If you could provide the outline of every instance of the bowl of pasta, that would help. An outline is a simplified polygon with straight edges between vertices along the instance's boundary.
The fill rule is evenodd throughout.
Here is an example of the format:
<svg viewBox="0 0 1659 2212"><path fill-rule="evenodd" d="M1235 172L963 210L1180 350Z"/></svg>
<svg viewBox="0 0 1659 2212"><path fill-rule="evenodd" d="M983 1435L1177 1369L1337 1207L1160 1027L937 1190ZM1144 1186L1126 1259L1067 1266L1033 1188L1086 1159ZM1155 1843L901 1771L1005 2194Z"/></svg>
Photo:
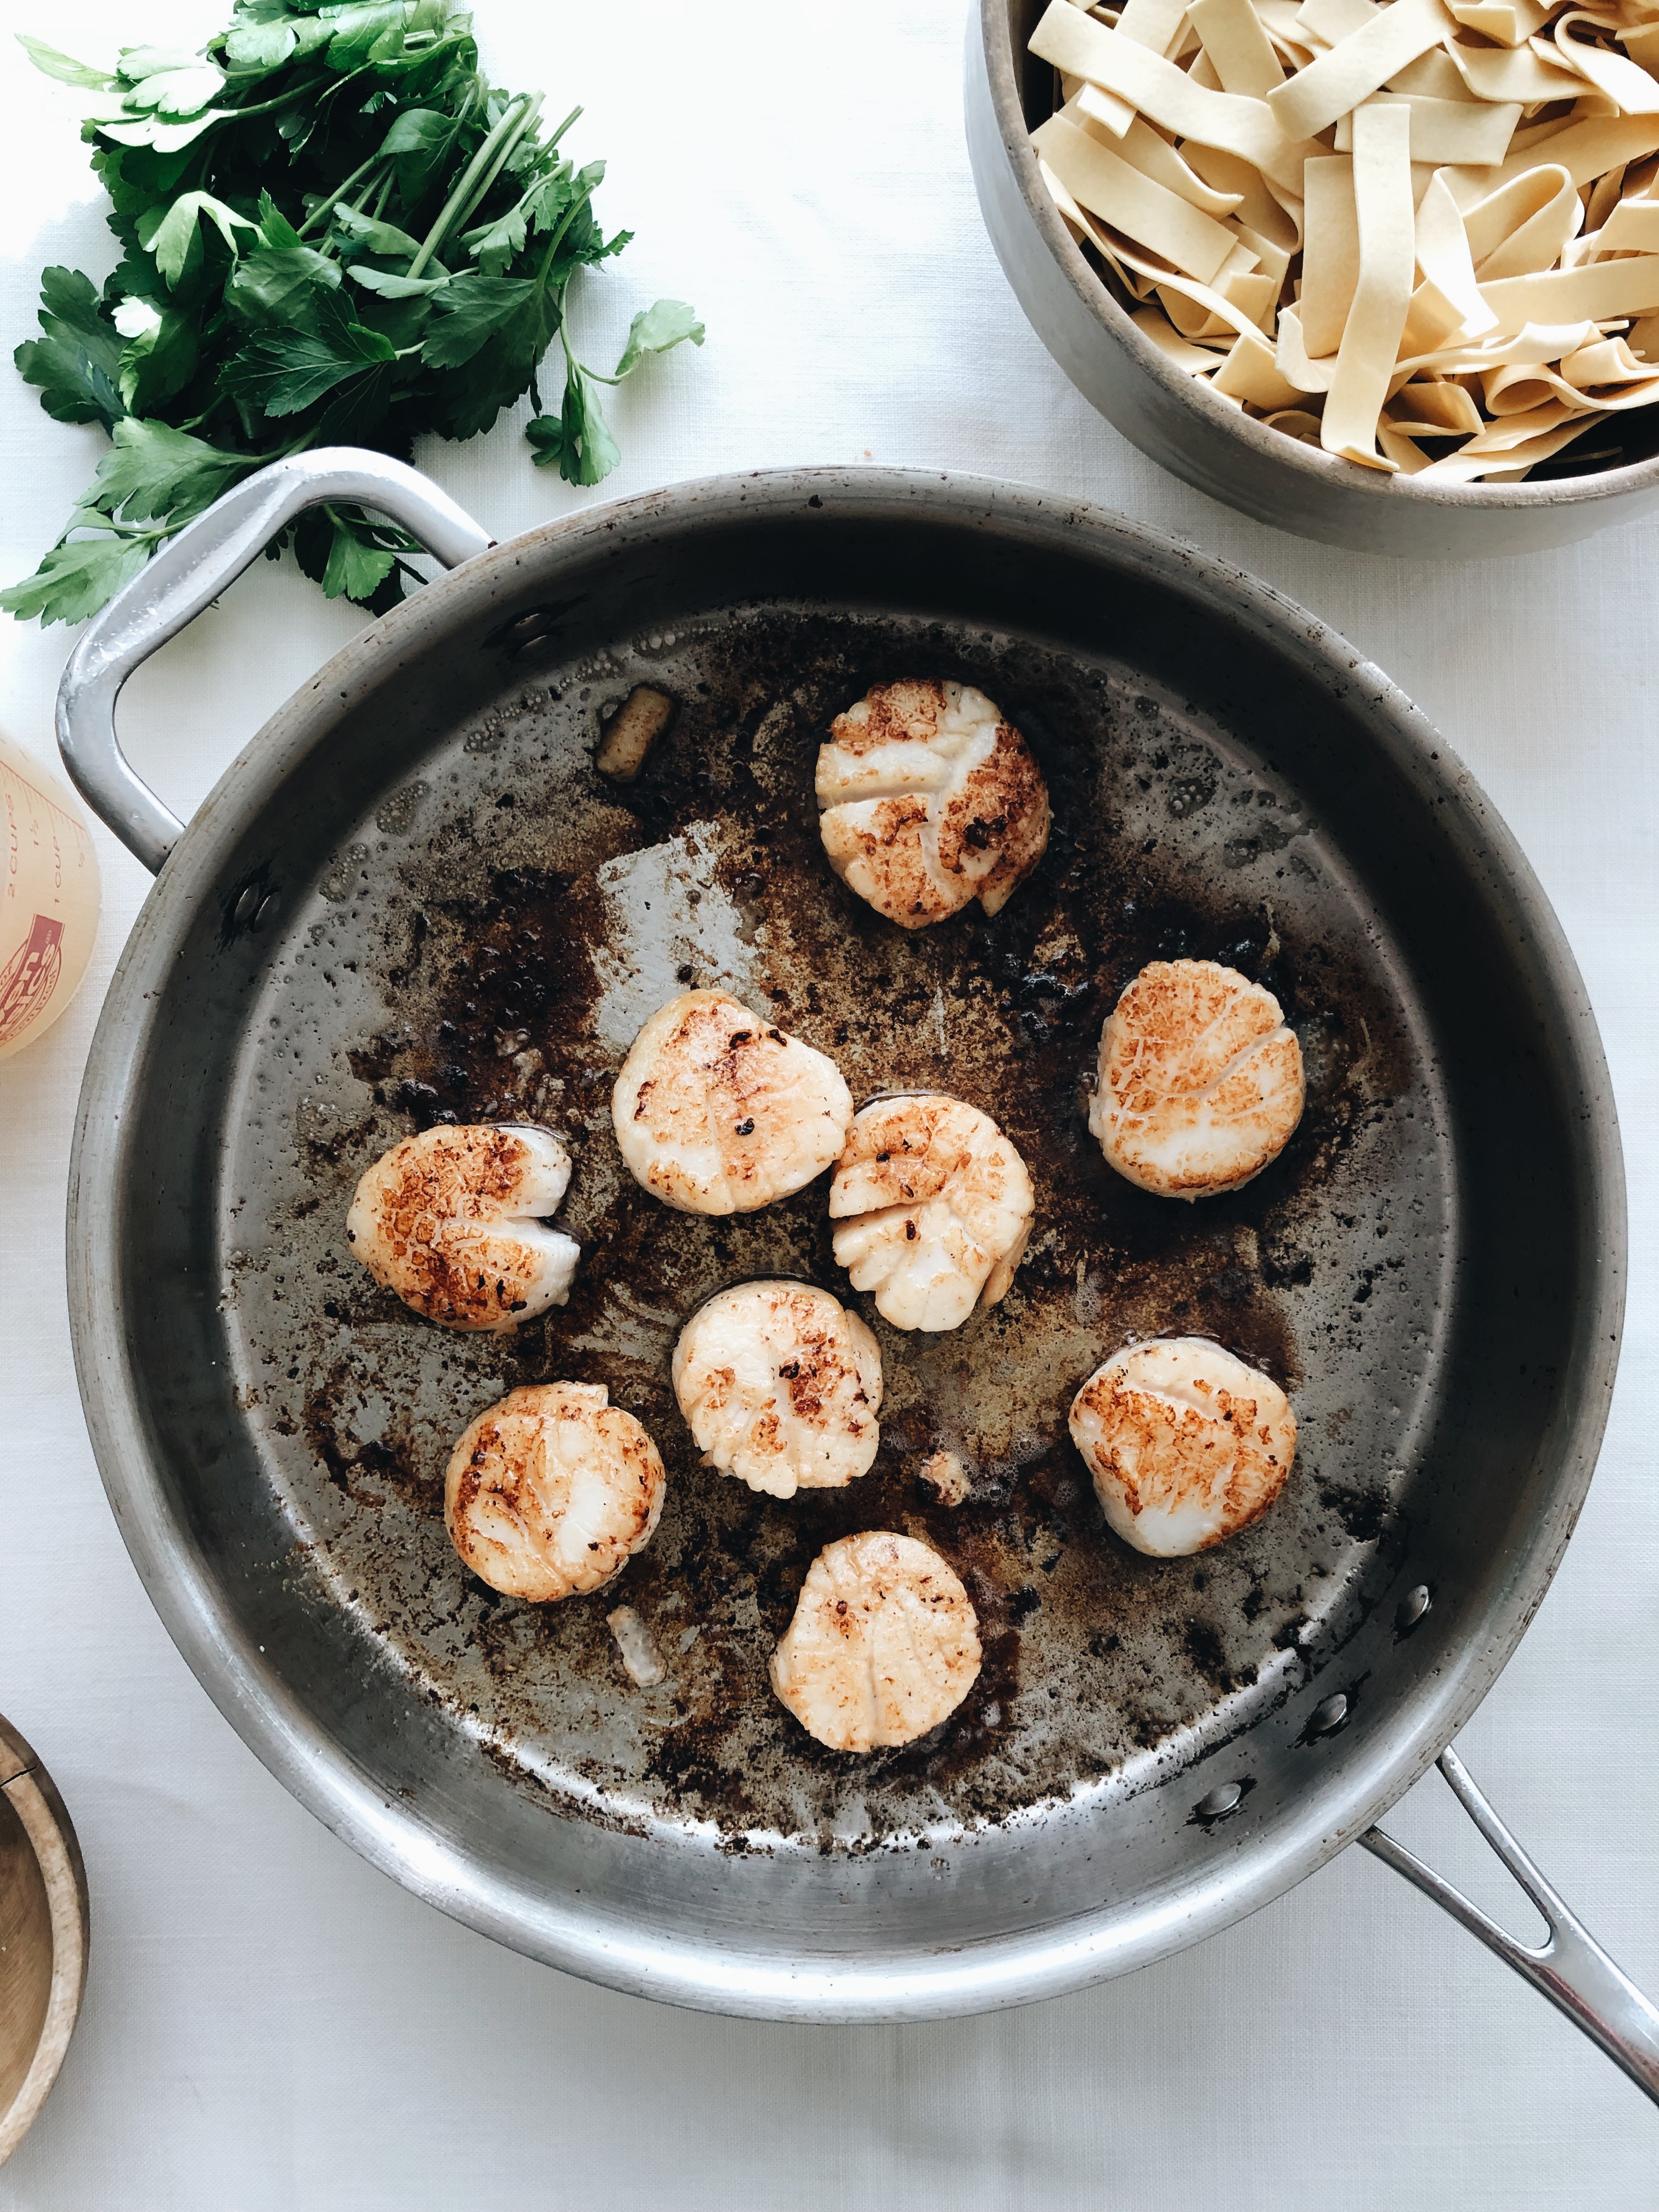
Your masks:
<svg viewBox="0 0 1659 2212"><path fill-rule="evenodd" d="M990 238L1022 307L1053 356L1093 405L1146 453L1201 490L1277 527L1360 550L1431 558L1528 552L1577 539L1659 503L1659 3L1632 0L1607 13L1537 0L983 0L969 28L966 106L969 157Z"/></svg>

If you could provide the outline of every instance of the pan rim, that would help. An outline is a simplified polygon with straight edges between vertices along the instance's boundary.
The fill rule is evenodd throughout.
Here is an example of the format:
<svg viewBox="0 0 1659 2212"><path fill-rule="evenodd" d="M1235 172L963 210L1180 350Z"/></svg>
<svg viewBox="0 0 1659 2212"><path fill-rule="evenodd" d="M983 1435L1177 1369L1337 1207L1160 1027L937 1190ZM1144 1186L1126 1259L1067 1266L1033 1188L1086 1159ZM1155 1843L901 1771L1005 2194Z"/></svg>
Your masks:
<svg viewBox="0 0 1659 2212"><path fill-rule="evenodd" d="M694 480L550 524L481 555L350 641L252 738L197 812L148 896L112 977L82 1081L70 1169L67 1253L72 1344L95 1458L119 1528L153 1603L196 1677L253 1753L323 1824L416 1894L513 1948L625 1992L730 2014L823 2022L939 2018L1031 2002L1146 1965L1248 1916L1285 1892L1374 1824L1460 1731L1511 1655L1551 1583L1588 1489L1607 1415L1622 1328L1626 1238L1622 1158L1607 1068L1588 995L1558 918L1519 845L1461 762L1398 687L1322 621L1273 587L1207 553L1109 511L1026 487L956 471L825 467L745 472ZM552 571L606 557L623 533L729 525L734 515L877 524L926 505L933 520L1066 544L1255 628L1268 647L1344 696L1393 765L1443 804L1512 921L1513 956L1560 1015L1555 1049L1583 1106L1584 1238L1600 1255L1578 1340L1584 1347L1577 1401L1565 1403L1559 1465L1543 1510L1439 1680L1413 1684L1365 1760L1310 1783L1293 1813L1126 1923L1114 1908L937 1953L813 1960L636 1929L579 1901L511 1889L483 1875L327 1741L236 1624L213 1578L180 1539L125 1362L119 1302L122 1206L134 1118L127 1102L178 939L216 886L226 853L356 697L386 682L401 651L422 649L432 623L477 616L522 586L516 574L532 553Z"/></svg>

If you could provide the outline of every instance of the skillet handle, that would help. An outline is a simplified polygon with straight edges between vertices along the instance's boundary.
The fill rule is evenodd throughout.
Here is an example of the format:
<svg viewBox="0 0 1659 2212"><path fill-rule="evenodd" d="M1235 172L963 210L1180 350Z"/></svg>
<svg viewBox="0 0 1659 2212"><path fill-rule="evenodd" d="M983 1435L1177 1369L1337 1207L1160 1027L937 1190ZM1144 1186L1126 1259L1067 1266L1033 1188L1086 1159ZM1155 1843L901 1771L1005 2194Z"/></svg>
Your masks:
<svg viewBox="0 0 1659 2212"><path fill-rule="evenodd" d="M59 748L71 778L97 815L153 873L158 873L185 827L134 772L121 750L115 722L115 703L126 680L146 659L209 605L258 556L275 534L307 507L332 501L359 502L392 518L449 568L487 550L495 541L427 477L402 463L368 450L339 447L291 456L259 471L228 491L166 545L100 612L78 641L64 671L56 706Z"/></svg>
<svg viewBox="0 0 1659 2212"><path fill-rule="evenodd" d="M1557 2006L1652 2099L1659 2103L1659 2011L1630 1981L1545 1879L1474 1784L1455 1751L1448 1747L1438 1762L1442 1772L1483 1837L1545 1919L1550 1934L1541 1948L1522 1945L1411 1852L1378 1828L1372 1828L1358 1839L1364 1846L1418 1887Z"/></svg>

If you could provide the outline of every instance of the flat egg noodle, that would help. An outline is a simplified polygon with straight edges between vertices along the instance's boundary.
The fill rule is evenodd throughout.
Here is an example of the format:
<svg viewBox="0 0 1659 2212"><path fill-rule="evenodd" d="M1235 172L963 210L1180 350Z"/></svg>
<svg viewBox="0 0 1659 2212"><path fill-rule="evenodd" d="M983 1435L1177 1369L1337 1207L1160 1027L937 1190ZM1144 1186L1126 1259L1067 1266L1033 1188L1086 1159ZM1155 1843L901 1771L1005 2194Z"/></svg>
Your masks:
<svg viewBox="0 0 1659 2212"><path fill-rule="evenodd" d="M1449 0L1450 12L1458 22L1502 46L1513 48L1522 45L1548 21L1550 9L1535 0Z"/></svg>
<svg viewBox="0 0 1659 2212"><path fill-rule="evenodd" d="M1132 117L1129 127L1112 149L1121 158L1207 215L1220 218L1237 213L1243 204L1243 195L1218 191L1196 173L1171 143L1137 116ZM1094 87L1086 85L1063 113L1088 125L1096 122L1093 101L1103 98Z"/></svg>
<svg viewBox="0 0 1659 2212"><path fill-rule="evenodd" d="M1478 434L1483 426L1480 412L1471 395L1459 384L1443 380L1409 383L1389 400L1382 418L1407 435L1424 436L1466 435Z"/></svg>
<svg viewBox="0 0 1659 2212"><path fill-rule="evenodd" d="M1443 166L1495 167L1504 160L1522 112L1519 103L1491 104L1477 101L1454 101L1415 94L1380 91L1362 105L1397 104L1407 107L1410 117L1410 152L1413 161ZM1334 149L1338 153L1352 150L1352 131L1358 108L1335 125Z"/></svg>
<svg viewBox="0 0 1659 2212"><path fill-rule="evenodd" d="M1057 113L1033 134L1033 144L1078 204L1201 283L1210 283L1229 259L1237 241L1223 225L1123 159L1084 130Z"/></svg>
<svg viewBox="0 0 1659 2212"><path fill-rule="evenodd" d="M1376 428L1397 356L1411 297L1415 257L1409 149L1410 112L1399 106L1366 104L1354 116L1354 191L1359 246L1358 278L1326 404L1321 433L1323 448L1369 465L1395 467L1376 452ZM1396 7L1411 6L1414 0L1394 0Z"/></svg>
<svg viewBox="0 0 1659 2212"><path fill-rule="evenodd" d="M1146 306L1133 311L1133 319L1154 344L1177 366L1195 375L1204 375L1215 369L1224 357L1182 337L1158 308Z"/></svg>
<svg viewBox="0 0 1659 2212"><path fill-rule="evenodd" d="M1567 270L1554 270L1480 284L1481 297L1498 319L1499 331L1518 331L1525 323L1583 319L1599 321L1659 310L1659 254L1646 254Z"/></svg>
<svg viewBox="0 0 1659 2212"><path fill-rule="evenodd" d="M1155 287L1161 294L1171 290L1202 309L1204 316L1236 335L1257 326L1253 319L1218 291L1142 258L1132 248L1103 231L1071 198L1054 173L1043 163L1043 173L1057 206L1081 237L1085 237L1107 258L1127 287L1144 299L1148 290Z"/></svg>
<svg viewBox="0 0 1659 2212"><path fill-rule="evenodd" d="M1355 208L1352 157L1330 155L1310 161L1305 168L1307 241L1304 251L1299 317L1307 349L1315 357L1336 355L1358 278L1358 234Z"/></svg>
<svg viewBox="0 0 1659 2212"><path fill-rule="evenodd" d="M1224 92L1261 99L1285 80L1285 71L1250 0L1194 0L1187 13Z"/></svg>
<svg viewBox="0 0 1659 2212"><path fill-rule="evenodd" d="M1547 139L1549 162L1566 167L1576 188L1591 183L1614 167L1634 161L1659 149L1659 118L1640 115L1589 118L1552 131ZM1535 165L1530 149L1511 151L1492 183L1494 187Z"/></svg>
<svg viewBox="0 0 1659 2212"><path fill-rule="evenodd" d="M1433 461L1422 473L1437 483L1465 483L1484 477L1520 479L1533 465L1552 458L1590 427L1595 418L1589 417L1530 438L1516 447L1501 451L1471 451L1474 441L1456 453Z"/></svg>
<svg viewBox="0 0 1659 2212"><path fill-rule="evenodd" d="M1185 20L1185 0L1127 0L1118 17L1117 28L1119 34L1143 46L1161 57L1169 54L1182 35ZM1101 106L1100 119L1117 137L1124 136L1134 117L1134 106L1097 88Z"/></svg>
<svg viewBox="0 0 1659 2212"><path fill-rule="evenodd" d="M1583 219L1583 206L1568 170L1548 161L1517 177L1486 198L1462 208L1462 221L1477 276L1490 281L1543 271L1553 267L1577 234Z"/></svg>
<svg viewBox="0 0 1659 2212"><path fill-rule="evenodd" d="M1495 327L1497 319L1479 292L1474 260L1465 222L1443 171L1437 171L1417 207L1415 230L1417 267L1460 314L1456 326L1474 336Z"/></svg>
<svg viewBox="0 0 1659 2212"><path fill-rule="evenodd" d="M1214 378L1214 388L1267 411L1295 404L1299 394L1280 374L1276 368L1274 348L1259 331L1250 330L1240 333Z"/></svg>
<svg viewBox="0 0 1659 2212"><path fill-rule="evenodd" d="M1554 398L1576 409L1587 406L1599 412L1626 411L1659 399L1659 368L1636 361L1622 340L1613 339L1584 349L1562 363L1559 372L1544 365L1514 365L1493 372L1483 380L1486 405L1494 418L1513 415Z"/></svg>
<svg viewBox="0 0 1659 2212"><path fill-rule="evenodd" d="M1475 48L1454 40L1447 50L1468 89L1483 100L1520 103L1522 107L1577 98L1583 81L1572 71L1545 58L1547 51L1540 42L1513 49Z"/></svg>
<svg viewBox="0 0 1659 2212"><path fill-rule="evenodd" d="M1583 260L1591 260L1609 252L1636 252L1659 251L1659 203L1644 199L1627 198L1615 205L1601 228L1578 241ZM1580 265L1577 258L1572 265Z"/></svg>
<svg viewBox="0 0 1659 2212"><path fill-rule="evenodd" d="M1554 47L1565 64L1616 102L1626 115L1659 114L1659 82L1633 61L1571 34L1582 26L1605 30L1617 29L1617 21L1575 10L1559 16L1554 26Z"/></svg>
<svg viewBox="0 0 1659 2212"><path fill-rule="evenodd" d="M1392 3L1267 96L1267 103L1287 136L1300 139L1312 139L1386 84L1401 69L1452 33L1452 21L1441 0L1392 0Z"/></svg>
<svg viewBox="0 0 1659 2212"><path fill-rule="evenodd" d="M1140 112L1179 138L1192 138L1236 154L1299 196L1303 163L1311 149L1288 137L1266 102L1194 85L1184 70L1084 17L1066 0L1052 0L1031 39L1031 52L1071 74L1085 78L1133 105ZM1395 0L1397 6L1439 5L1439 0Z"/></svg>

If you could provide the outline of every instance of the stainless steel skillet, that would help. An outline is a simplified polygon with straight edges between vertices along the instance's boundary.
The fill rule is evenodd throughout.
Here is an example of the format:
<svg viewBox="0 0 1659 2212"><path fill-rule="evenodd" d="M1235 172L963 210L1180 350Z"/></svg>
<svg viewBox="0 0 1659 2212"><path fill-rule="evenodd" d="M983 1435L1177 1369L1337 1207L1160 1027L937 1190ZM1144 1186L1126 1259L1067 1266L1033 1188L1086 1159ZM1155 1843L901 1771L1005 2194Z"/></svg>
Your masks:
<svg viewBox="0 0 1659 2212"><path fill-rule="evenodd" d="M343 452L283 464L235 491L158 559L82 641L64 679L59 731L81 789L158 877L106 998L81 1103L70 1206L70 1286L78 1370L104 1481L142 1576L198 1676L261 1758L335 1831L423 1897L520 1949L623 1990L729 2011L823 2021L911 2018L1026 2001L1145 1964L1245 1915L1357 1838L1411 1873L1659 2092L1659 2020L1521 1859L1448 1751L1446 1772L1555 1929L1545 1953L1522 1952L1371 1827L1474 1711L1542 1598L1589 1483L1617 1358L1626 1233L1618 1136L1601 1047L1572 958L1528 865L1464 771L1389 682L1310 615L1233 570L1103 513L987 482L876 470L777 472L678 487L496 546L413 471ZM689 982L727 984L841 1059L856 1090L945 1086L993 1109L1034 1167L1040 1221L1014 1293L950 1338L884 1337L884 1453L862 1484L781 1506L696 1468L666 1386L667 1356L684 1315L723 1282L793 1272L836 1285L819 1191L735 1222L667 1215L622 1173L608 1131L608 1084L644 1014ZM1048 775L1056 830L1043 866L1000 916L902 937L830 878L816 847L811 764L828 716L875 680L912 670L978 681L1027 730ZM268 724L183 830L122 763L112 716L121 682L307 501L361 497L414 529L455 572L359 636ZM647 1617L670 1674L647 1693L622 1674L596 1602L525 1609L468 1581L442 1535L439 1475L453 1435L513 1382L559 1375L603 1382L654 1430L672 1470L663 1526L617 1590ZM1273 983L1304 1040L1310 1110L1284 1159L1243 1193L1188 1210L1113 1179L1084 1134L1078 1095L1104 1007L1148 957L1220 956ZM355 1176L392 1135L438 1116L548 1120L577 1154L567 1223L585 1245L572 1304L508 1343L448 1338L386 1299L343 1254L340 1225ZM1130 1558L1105 1532L1064 1430L1072 1389L1129 1332L1217 1335L1292 1389L1304 1439L1294 1481L1268 1517L1218 1553L1174 1564ZM884 1524L926 1534L970 1581L988 1656L973 1697L934 1738L863 1762L821 1752L769 1698L763 1665L808 1561L830 1534ZM678 717L637 785L605 785L591 759L604 714L642 679L675 695ZM915 1481L918 1460L945 1443L969 1462L973 1494L952 1513Z"/></svg>

